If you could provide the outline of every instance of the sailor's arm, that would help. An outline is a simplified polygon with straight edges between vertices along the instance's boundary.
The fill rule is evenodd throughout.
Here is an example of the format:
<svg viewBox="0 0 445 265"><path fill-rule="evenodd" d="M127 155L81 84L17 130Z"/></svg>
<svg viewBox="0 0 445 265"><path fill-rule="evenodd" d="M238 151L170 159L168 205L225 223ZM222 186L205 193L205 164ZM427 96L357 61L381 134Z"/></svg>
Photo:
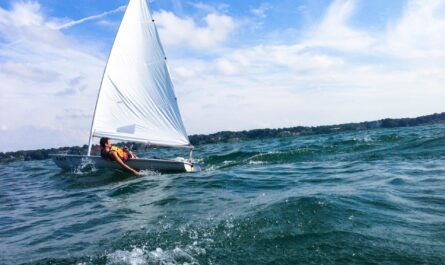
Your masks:
<svg viewBox="0 0 445 265"><path fill-rule="evenodd" d="M112 154L115 159L115 161L125 169L130 172L134 174L135 175L140 175L140 173L129 166L123 162L119 156L116 152L112 152Z"/></svg>

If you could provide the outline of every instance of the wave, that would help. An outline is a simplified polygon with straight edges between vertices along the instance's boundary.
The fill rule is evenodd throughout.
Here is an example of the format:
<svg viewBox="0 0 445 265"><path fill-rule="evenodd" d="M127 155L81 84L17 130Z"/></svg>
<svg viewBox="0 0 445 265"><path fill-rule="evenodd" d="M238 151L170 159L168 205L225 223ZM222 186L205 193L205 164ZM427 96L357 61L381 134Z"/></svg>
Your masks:
<svg viewBox="0 0 445 265"><path fill-rule="evenodd" d="M362 201L350 196L331 197L319 196L286 197L258 205L252 205L248 211L235 215L230 214L208 219L183 223L162 219L156 228L133 230L113 243L117 247L107 250L104 254L69 259L67 263L88 264L260 264L270 263L283 264L315 264L336 262L359 263L375 262L379 263L392 262L408 264L439 262L443 258L442 245L436 244L419 231L414 230L415 225L403 221L397 208L386 203L375 202L371 199ZM51 263L62 263L67 260L53 259ZM381 210L368 211L369 208ZM428 234L428 225L424 233Z"/></svg>
<svg viewBox="0 0 445 265"><path fill-rule="evenodd" d="M387 134L377 131L370 135L366 134L362 136L341 134L327 137L321 137L315 143L312 138L307 142L297 137L287 146L275 146L271 149L266 151L246 151L237 149L229 151L222 155L211 155L202 159L203 164L211 170L214 170L246 165L256 165L281 164L323 160L354 161L373 161L391 159L440 159L444 157L445 135L436 135L426 138L416 134L410 135L398 135L391 132Z"/></svg>
<svg viewBox="0 0 445 265"><path fill-rule="evenodd" d="M195 153L206 170L191 174L162 174L147 172L139 178L119 171L90 170L87 165L80 173L59 171L51 161L26 161L0 165L0 173L3 177L0 187L0 263L13 264L28 262L43 264L330 264L367 264L372 263L405 264L440 264L444 259L444 182L445 134L442 126L422 127L355 132L198 146Z"/></svg>

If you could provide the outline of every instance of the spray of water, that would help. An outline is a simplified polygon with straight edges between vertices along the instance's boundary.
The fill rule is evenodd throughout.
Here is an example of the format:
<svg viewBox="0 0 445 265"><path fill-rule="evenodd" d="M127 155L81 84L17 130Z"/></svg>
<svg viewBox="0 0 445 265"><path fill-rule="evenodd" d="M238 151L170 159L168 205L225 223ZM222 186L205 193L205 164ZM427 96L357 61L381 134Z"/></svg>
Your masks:
<svg viewBox="0 0 445 265"><path fill-rule="evenodd" d="M87 157L83 157L79 166L73 170L73 173L77 175L82 175L89 174L93 172L96 172L97 170L93 161Z"/></svg>

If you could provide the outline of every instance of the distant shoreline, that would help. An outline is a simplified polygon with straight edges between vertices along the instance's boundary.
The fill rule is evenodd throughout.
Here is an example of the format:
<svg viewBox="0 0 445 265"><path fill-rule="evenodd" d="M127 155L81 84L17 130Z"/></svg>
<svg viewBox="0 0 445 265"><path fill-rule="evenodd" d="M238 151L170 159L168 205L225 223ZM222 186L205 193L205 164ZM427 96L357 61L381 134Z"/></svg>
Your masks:
<svg viewBox="0 0 445 265"><path fill-rule="evenodd" d="M235 142L250 140L258 140L262 139L314 135L340 132L355 131L361 131L384 128L388 128L409 127L432 124L445 123L445 112L441 113L412 118L390 119L389 118L374 121L333 125L309 127L303 126L275 129L257 129L245 131L223 131L206 135L202 134L189 136L190 142L196 146L204 144ZM68 147L8 152L4 153L0 152L0 163L5 162L19 161L42 160L48 159L50 154L59 153L82 154L86 154L87 150L87 145L82 146ZM145 148L145 144L134 144L133 150L136 150Z"/></svg>

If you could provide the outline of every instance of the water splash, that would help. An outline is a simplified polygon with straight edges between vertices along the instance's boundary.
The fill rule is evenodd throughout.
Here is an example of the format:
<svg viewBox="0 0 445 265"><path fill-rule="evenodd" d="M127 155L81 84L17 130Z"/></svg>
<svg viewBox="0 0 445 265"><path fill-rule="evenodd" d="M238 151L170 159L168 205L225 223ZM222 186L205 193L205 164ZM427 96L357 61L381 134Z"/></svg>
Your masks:
<svg viewBox="0 0 445 265"><path fill-rule="evenodd" d="M135 265L156 264L167 265L174 265L178 264L187 265L197 265L201 264L192 256L194 255L205 254L205 250L196 246L196 245L187 246L183 249L179 247L176 247L172 250L164 250L158 247L155 250L149 251L146 246L138 247L134 247L131 251L123 250L118 250L106 256L106 265L120 265L124 264Z"/></svg>
<svg viewBox="0 0 445 265"><path fill-rule="evenodd" d="M97 170L93 161L87 157L83 157L82 156L80 165L73 170L73 173L76 175L86 175L97 171Z"/></svg>
<svg viewBox="0 0 445 265"><path fill-rule="evenodd" d="M146 169L148 170L143 170L139 171L140 175L143 176L157 176L161 175L161 173L157 171L150 170Z"/></svg>

